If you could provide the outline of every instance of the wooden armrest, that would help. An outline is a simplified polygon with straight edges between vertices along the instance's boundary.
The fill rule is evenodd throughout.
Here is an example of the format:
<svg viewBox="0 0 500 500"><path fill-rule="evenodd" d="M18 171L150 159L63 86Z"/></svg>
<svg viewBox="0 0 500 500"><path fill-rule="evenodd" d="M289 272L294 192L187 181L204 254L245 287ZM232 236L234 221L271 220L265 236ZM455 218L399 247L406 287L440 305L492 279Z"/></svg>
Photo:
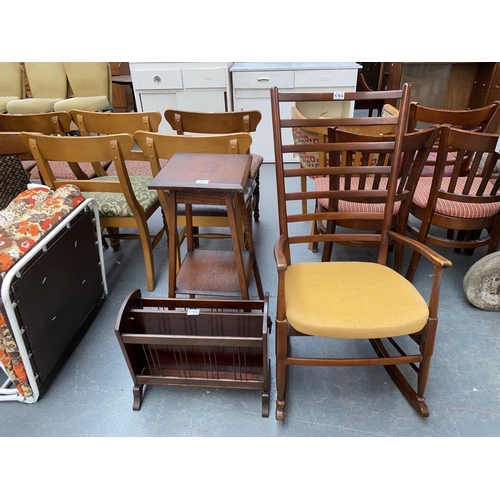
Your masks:
<svg viewBox="0 0 500 500"><path fill-rule="evenodd" d="M287 238L283 233L279 238L274 247L274 255L278 272L287 270L288 265L284 250L287 244Z"/></svg>
<svg viewBox="0 0 500 500"><path fill-rule="evenodd" d="M447 259L443 257L438 253L432 249L421 243L408 237L392 231L390 231L389 235L393 240L402 244L416 251L426 258L435 266L441 268L447 268L452 267L452 262Z"/></svg>

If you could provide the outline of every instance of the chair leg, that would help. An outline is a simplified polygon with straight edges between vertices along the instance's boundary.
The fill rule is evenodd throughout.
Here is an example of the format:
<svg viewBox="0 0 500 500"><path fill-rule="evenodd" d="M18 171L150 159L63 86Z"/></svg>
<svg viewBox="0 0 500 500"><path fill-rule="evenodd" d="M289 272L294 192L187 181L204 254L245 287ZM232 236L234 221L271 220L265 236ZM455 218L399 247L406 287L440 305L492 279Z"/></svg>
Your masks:
<svg viewBox="0 0 500 500"><path fill-rule="evenodd" d="M258 171L255 177L256 184L255 187L253 194L253 214L255 222L258 222L260 218L260 211L259 207L260 195L260 172Z"/></svg>
<svg viewBox="0 0 500 500"><path fill-rule="evenodd" d="M154 261L153 256L151 239L148 228L145 222L142 224L138 224L138 229L140 237L144 258L146 272L146 276L147 284L148 291L154 291L155 287L155 282Z"/></svg>
<svg viewBox="0 0 500 500"><path fill-rule="evenodd" d="M276 386L277 390L276 409L276 420L284 420L285 414L285 401L286 381L287 369L286 360L288 352L288 348L289 340L287 334L287 328L286 321L282 321L276 320Z"/></svg>
<svg viewBox="0 0 500 500"><path fill-rule="evenodd" d="M107 231L109 236L110 242L110 244L114 251L117 251L120 247L120 241L118 237L114 237L114 235L118 235L119 233L119 228L114 228L116 227L110 228L108 226Z"/></svg>

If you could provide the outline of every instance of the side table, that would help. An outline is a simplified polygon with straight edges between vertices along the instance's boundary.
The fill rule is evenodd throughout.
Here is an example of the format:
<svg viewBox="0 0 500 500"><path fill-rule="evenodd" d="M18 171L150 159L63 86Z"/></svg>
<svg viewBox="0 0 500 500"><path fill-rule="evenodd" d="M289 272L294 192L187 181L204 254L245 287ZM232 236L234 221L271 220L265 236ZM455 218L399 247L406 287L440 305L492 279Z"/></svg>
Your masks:
<svg viewBox="0 0 500 500"><path fill-rule="evenodd" d="M248 178L251 159L250 155L240 154L176 153L150 184L149 188L158 191L159 197L164 197L168 212L167 217L169 237L169 285L168 296L173 299L177 294L226 296L249 299L248 287L253 272L260 300L265 299L243 196L244 187ZM191 204L222 205L226 207L229 221L233 251L194 249ZM179 243L177 224L177 207L178 203L185 203L186 209L187 254L178 269L177 262ZM242 242L237 227L237 217L241 217L244 235Z"/></svg>

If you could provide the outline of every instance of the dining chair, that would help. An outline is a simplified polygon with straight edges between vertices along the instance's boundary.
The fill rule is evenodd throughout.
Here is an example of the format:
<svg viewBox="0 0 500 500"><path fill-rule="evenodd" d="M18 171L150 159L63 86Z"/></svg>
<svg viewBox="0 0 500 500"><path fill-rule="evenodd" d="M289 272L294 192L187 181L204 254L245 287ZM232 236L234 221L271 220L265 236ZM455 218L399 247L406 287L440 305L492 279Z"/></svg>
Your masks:
<svg viewBox="0 0 500 500"><path fill-rule="evenodd" d="M498 147L499 135L462 130L447 125L442 127L436 161L436 171L432 178L422 177L418 182L410 209L411 215L420 222L420 226L410 218L408 222L408 231L420 242L454 249L459 252L463 249L470 255L476 247L487 246L487 254L497 251L500 241L500 178L493 171L499 158ZM448 155L450 150L454 151L455 160L449 177L443 174L448 166ZM410 278L415 274L419 259L418 254L413 254L410 263ZM446 230L446 235L441 233Z"/></svg>
<svg viewBox="0 0 500 500"><path fill-rule="evenodd" d="M329 154L329 163L336 167L342 166L347 168L345 176L315 176L315 189L319 191L338 190L344 192L342 198L331 200L325 198L319 199L316 208L317 213L340 212L370 212L374 218L367 219L363 217L357 218L353 215L347 219L329 220L327 224L320 220L315 223L315 232L335 232L337 226L360 232L376 232L381 230L385 206L382 202L367 203L365 199L358 203L356 198L349 198L351 193L360 196L366 191L370 196L375 194L371 190L386 190L388 178L381 174L374 174L374 167L385 167L391 163L393 150L391 143L385 150L378 146L372 151L368 150L359 152L351 150L352 143L370 143L375 144L394 140L394 135L369 135L350 132L332 126L328 130L328 142L346 143L346 151L335 151ZM402 146L402 156L400 168L397 177L397 189L390 229L405 233L409 207L426 160L430 151L439 135L439 127L432 127L428 129L404 135ZM378 242L367 242L355 240L345 240L338 243L355 247L363 247L378 246ZM332 251L332 242L325 242L323 252L323 260L330 260ZM357 169L355 174L349 174L348 167L367 167ZM313 246L313 251L317 251L317 242Z"/></svg>
<svg viewBox="0 0 500 500"><path fill-rule="evenodd" d="M54 104L54 111L69 111L72 109L78 109L90 111L97 111L114 110L112 106L112 90L111 69L109 63L105 62L64 62L63 67L68 80L72 95Z"/></svg>
<svg viewBox="0 0 500 500"><path fill-rule="evenodd" d="M150 234L148 221L160 206L157 194L147 188L153 176L129 176L125 166L125 160L129 158L135 140L130 134L115 134L103 136L77 137L50 136L23 132L20 139L32 150L38 166L47 185L53 189L65 184L70 183L77 186L85 197L91 197L97 201L101 226L108 229L107 237L116 251L119 247L119 239L140 239L145 263L147 288L151 291L155 289L155 278L153 250L166 231L164 224L155 235ZM114 161L117 172L117 176L98 175L94 178L85 180L56 179L51 167L51 161L84 162L91 164ZM134 232L120 232L119 228L134 229ZM153 175L159 172L153 167Z"/></svg>
<svg viewBox="0 0 500 500"><path fill-rule="evenodd" d="M73 121L77 126L82 137L94 135L104 135L125 133L133 135L138 130L157 132L162 118L160 113L156 111L135 112L131 113L103 112L86 111L82 110L73 109L69 111ZM147 158L139 148L134 147L131 152L130 159L124 161L129 175L146 175L151 176L151 167ZM105 166L108 175L117 175L116 168L113 163Z"/></svg>
<svg viewBox="0 0 500 500"><path fill-rule="evenodd" d="M0 113L6 113L7 109L7 103L12 101L26 98L26 93L23 68L19 62L0 62Z"/></svg>
<svg viewBox="0 0 500 500"><path fill-rule="evenodd" d="M8 114L27 114L42 113L54 111L54 107L57 102L67 98L68 94L68 84L63 62L25 62L25 69L32 97L11 101L6 104Z"/></svg>
<svg viewBox="0 0 500 500"><path fill-rule="evenodd" d="M496 101L488 105L480 108L450 110L446 109L426 107L421 105L417 102L410 103L408 123L407 131L411 132L419 129L426 128L432 125L437 125L446 124L456 128L479 132L494 133L498 132L500 125L500 101ZM422 175L426 177L432 177L435 168L438 145L436 145L430 153L423 171ZM456 151L449 149L446 161L445 176L450 176L455 162L456 155ZM463 160L465 167L470 158L466 155Z"/></svg>
<svg viewBox="0 0 500 500"><path fill-rule="evenodd" d="M298 144L322 144L327 142L328 132L324 120L328 119L331 126L336 126L344 130L372 135L381 135L394 134L395 130L395 121L392 123L386 123L380 118L393 118L397 121L397 114L393 115L384 113L384 109L390 105L384 105L381 116L373 117L373 121L366 121L360 124L349 118L342 117L333 122L334 118L325 114L318 117L324 121L318 126L310 127L301 125L301 120L316 118L315 116L306 116L303 111L298 107L305 101L298 101L295 105L291 107L291 117L297 121L295 126L291 129L294 142ZM299 152L298 156L301 168L305 168L326 167L328 159L328 152L310 150L305 152ZM370 95L370 92L345 93L343 101L353 100L355 104L364 105L366 110L380 101L384 101L385 94L377 99L369 99L365 97ZM301 179L301 188L303 192L307 191L307 176ZM303 199L302 208L305 214L307 210L307 200Z"/></svg>
<svg viewBox="0 0 500 500"><path fill-rule="evenodd" d="M262 117L261 112L257 110L247 110L227 112L202 112L184 111L172 109L167 109L164 114L166 120L172 128L178 135L191 134L206 134L210 135L221 134L228 134L245 132L252 133L256 131ZM253 204L253 217L256 222L260 219L259 205L260 195L260 169L263 162L263 156L248 151L252 156L252 161L250 169L250 179L254 179Z"/></svg>
<svg viewBox="0 0 500 500"><path fill-rule="evenodd" d="M278 281L276 315L276 419L284 420L288 373L291 367L311 366L316 370L325 366L383 366L402 393L419 415L428 416L429 410L424 397L436 335L441 272L452 263L429 248L390 228L397 195L398 174L402 166L404 135L409 104L410 86L405 83L395 98L400 99L399 116L395 118L396 131L394 137L382 142L366 142L310 144L290 144L284 141L282 131L296 125L296 121L282 117L280 105L302 99L328 101L334 98L332 93L301 94L281 92L275 87L271 89L272 124L276 156L276 179L279 225L279 235L274 250ZM388 178L386 190L349 194L357 202L384 203L383 221L380 232L360 236L343 232L312 234L309 230L311 221L359 218L372 219L371 212L337 212L333 209L326 214L317 214L313 209L306 213L301 210L301 200L340 199L346 194L339 188L305 192L300 189L300 178L311 173L306 168L285 166L284 154L310 151L327 151L332 157L328 167L314 167L314 174L333 178L332 185L336 184L335 178L349 173L364 174L367 168L373 168L373 175L383 175ZM428 302L407 278L388 266L388 247L391 242L418 250L434 265L434 277ZM353 237L380 244L374 261L319 261L315 254L301 250L301 244L312 242L333 242L349 240ZM346 150L392 152L390 165L365 167L339 166L334 164L333 153ZM335 339L343 347L347 341L354 350L361 339L368 340L375 351L375 356L353 356L349 346L340 349L348 357L333 357L324 338ZM328 126L328 119L323 123L318 118L306 120L304 126ZM407 375L407 368L416 372L416 382ZM375 118L363 117L360 123ZM287 392L293 391L292 383Z"/></svg>
<svg viewBox="0 0 500 500"><path fill-rule="evenodd" d="M141 131L137 131L134 135L135 140L142 151L148 158L152 167L158 170L162 168L162 163L169 160L175 153L203 153L226 154L246 154L250 147L252 140L250 134L245 132L241 133L216 135L175 135ZM219 231L220 228L229 228L230 224L225 206L205 205L201 202L190 207L192 211L192 227L218 228L208 233L198 234L193 232L192 237L197 239L201 237L212 238L231 238L230 233ZM179 245L181 245L186 236L186 206L178 206L177 226L185 228L179 233ZM251 211L251 203L253 188L253 179L247 183L244 195L247 212ZM238 232L243 239L244 229L241 220L241 216L237 214ZM160 193L160 199L165 215L169 214L163 193Z"/></svg>
<svg viewBox="0 0 500 500"><path fill-rule="evenodd" d="M68 113L64 112L48 112L44 113L22 114L0 114L0 131L5 132L35 132L48 135L66 135L70 132L72 119ZM56 178L75 179L88 179L90 175L95 175L94 171L91 165L87 164L82 164L61 162L51 163ZM20 156L24 167L30 174L30 179L34 180L41 179L40 173L32 156L28 150L27 154Z"/></svg>

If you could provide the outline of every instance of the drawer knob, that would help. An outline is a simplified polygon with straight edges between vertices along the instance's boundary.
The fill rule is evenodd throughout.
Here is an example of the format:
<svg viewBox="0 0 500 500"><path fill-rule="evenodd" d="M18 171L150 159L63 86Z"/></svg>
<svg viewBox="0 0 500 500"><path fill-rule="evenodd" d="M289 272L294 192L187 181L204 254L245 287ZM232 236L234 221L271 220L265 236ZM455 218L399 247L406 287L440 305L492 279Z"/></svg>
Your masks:
<svg viewBox="0 0 500 500"><path fill-rule="evenodd" d="M155 75L153 78L153 82L156 84L160 84L162 80L160 76L159 75Z"/></svg>
<svg viewBox="0 0 500 500"><path fill-rule="evenodd" d="M258 78L258 81L261 82L268 82L269 80L269 78L267 77L262 77Z"/></svg>
<svg viewBox="0 0 500 500"><path fill-rule="evenodd" d="M331 81L332 77L331 79L331 76L320 76L320 80L323 81Z"/></svg>

